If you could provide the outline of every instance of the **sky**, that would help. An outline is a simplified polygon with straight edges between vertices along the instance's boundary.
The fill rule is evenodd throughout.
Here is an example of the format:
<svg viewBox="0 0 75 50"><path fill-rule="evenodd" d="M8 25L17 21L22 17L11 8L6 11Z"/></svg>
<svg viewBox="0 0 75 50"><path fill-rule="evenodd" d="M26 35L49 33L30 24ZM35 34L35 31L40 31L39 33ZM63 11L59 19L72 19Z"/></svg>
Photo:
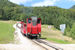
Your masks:
<svg viewBox="0 0 75 50"><path fill-rule="evenodd" d="M36 7L42 6L40 7L45 6L55 6L67 9L71 8L74 4L75 6L75 0L8 0L19 5L22 4L25 6L29 6L27 7L32 6L33 7L38 6Z"/></svg>

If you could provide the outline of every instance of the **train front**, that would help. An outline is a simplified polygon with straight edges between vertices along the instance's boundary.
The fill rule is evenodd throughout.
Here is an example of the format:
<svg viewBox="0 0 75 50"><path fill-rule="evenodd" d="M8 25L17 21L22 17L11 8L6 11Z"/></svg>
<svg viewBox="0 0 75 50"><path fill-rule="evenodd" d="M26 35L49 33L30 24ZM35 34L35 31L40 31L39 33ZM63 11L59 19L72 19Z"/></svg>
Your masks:
<svg viewBox="0 0 75 50"><path fill-rule="evenodd" d="M27 21L27 34L33 36L37 36L38 34L40 38L41 36L41 19L36 17L30 17L32 18L28 18Z"/></svg>

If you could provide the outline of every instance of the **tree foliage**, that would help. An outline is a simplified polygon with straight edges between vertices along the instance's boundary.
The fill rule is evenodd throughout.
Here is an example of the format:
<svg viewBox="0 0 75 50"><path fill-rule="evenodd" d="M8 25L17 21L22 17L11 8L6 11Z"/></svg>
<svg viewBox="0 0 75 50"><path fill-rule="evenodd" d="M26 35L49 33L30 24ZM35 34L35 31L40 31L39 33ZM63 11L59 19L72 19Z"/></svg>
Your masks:
<svg viewBox="0 0 75 50"><path fill-rule="evenodd" d="M73 23L70 33L70 35L74 40L75 38L75 23Z"/></svg>
<svg viewBox="0 0 75 50"><path fill-rule="evenodd" d="M0 0L0 20L19 20L20 21L20 20L24 20L24 22L26 22L26 19L32 17L32 16L37 16L38 18L41 18L42 24L49 24L49 25L54 25L55 28L59 29L59 26L60 24L66 24L67 27L67 29L65 30L70 31L70 28L72 28L73 23L75 22L75 9L64 9L56 6L44 6L44 7L26 7L22 5L18 5L7 0ZM72 29L71 29L72 30ZM72 31L71 32L72 32ZM67 35L67 34L66 35Z"/></svg>

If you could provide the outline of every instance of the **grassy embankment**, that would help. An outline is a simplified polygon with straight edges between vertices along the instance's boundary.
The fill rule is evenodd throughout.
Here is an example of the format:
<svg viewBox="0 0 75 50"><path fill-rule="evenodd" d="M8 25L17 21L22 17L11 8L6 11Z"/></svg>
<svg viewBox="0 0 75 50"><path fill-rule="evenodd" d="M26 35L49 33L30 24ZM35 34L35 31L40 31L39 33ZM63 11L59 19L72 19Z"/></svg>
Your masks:
<svg viewBox="0 0 75 50"><path fill-rule="evenodd" d="M58 43L67 44L71 43L75 43L75 39L74 41L72 38L65 36L63 36L64 40L63 42L62 40L62 36L61 31L54 28L55 27L51 25L50 34L50 38L49 35L49 30L48 25L42 25L42 33L41 31L42 35L42 38L47 38L45 39L51 42ZM15 29L13 28L13 24L17 23L15 22L17 21L0 21L0 43L12 43L14 40L14 35L13 34Z"/></svg>
<svg viewBox="0 0 75 50"><path fill-rule="evenodd" d="M55 29L53 25L51 25L51 29L48 28L48 25L42 25L42 30L41 35L42 33L42 38L47 38L45 39L51 42L57 43L66 44L75 43L75 39L74 41L71 37L63 36L64 41L62 41L62 35L60 30L57 30L56 27ZM49 34L49 29L50 31L50 37Z"/></svg>
<svg viewBox="0 0 75 50"><path fill-rule="evenodd" d="M14 21L0 21L0 43L2 44L6 43L4 44L8 43L12 43L14 40L14 34L13 34L15 30L13 27L13 24L17 23Z"/></svg>

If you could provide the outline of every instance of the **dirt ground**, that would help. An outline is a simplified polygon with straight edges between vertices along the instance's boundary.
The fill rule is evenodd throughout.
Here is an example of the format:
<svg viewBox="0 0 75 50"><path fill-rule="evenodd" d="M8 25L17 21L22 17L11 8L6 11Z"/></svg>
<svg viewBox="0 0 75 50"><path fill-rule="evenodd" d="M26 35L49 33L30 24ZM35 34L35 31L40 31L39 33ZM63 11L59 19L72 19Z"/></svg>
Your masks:
<svg viewBox="0 0 75 50"><path fill-rule="evenodd" d="M44 41L48 42L48 43L58 47L63 49L64 50L75 50L75 44L59 44L51 42L44 40Z"/></svg>
<svg viewBox="0 0 75 50"><path fill-rule="evenodd" d="M44 49L30 40L31 39L28 39L24 36L21 34L20 29L16 27L16 24L13 25L13 26L15 29L14 37L15 39L15 44L0 44L0 50L46 50ZM65 50L75 50L75 44L58 44L49 42L49 43L64 49ZM20 24L19 26L21 26Z"/></svg>
<svg viewBox="0 0 75 50"><path fill-rule="evenodd" d="M44 49L33 42L25 37L21 34L20 29L17 28L15 23L13 26L15 28L15 32L14 35L15 33L14 39L15 37L15 44L0 44L0 50L44 50ZM20 26L20 25L19 24L19 26Z"/></svg>

